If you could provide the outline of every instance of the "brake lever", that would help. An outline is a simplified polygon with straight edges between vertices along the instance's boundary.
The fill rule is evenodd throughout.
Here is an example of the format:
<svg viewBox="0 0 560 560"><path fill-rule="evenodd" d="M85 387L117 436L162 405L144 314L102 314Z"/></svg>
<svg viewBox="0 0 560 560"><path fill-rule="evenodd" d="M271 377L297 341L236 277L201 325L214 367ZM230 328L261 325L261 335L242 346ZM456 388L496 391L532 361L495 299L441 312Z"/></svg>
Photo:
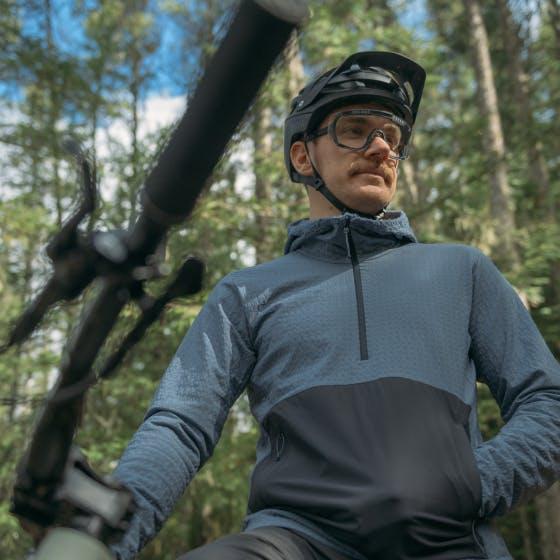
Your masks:
<svg viewBox="0 0 560 560"><path fill-rule="evenodd" d="M164 294L156 299L150 297L143 291L141 285L138 285L138 292L132 296L138 303L142 311L142 315L126 336L118 349L106 361L98 374L98 379L105 379L111 376L126 355L142 338L147 329L158 319L167 304L174 299L195 294L201 289L204 270L204 263L199 259L192 257L188 257L180 269L175 278L168 286Z"/></svg>
<svg viewBox="0 0 560 560"><path fill-rule="evenodd" d="M81 170L82 197L79 207L66 221L59 232L51 239L46 248L46 253L53 265L53 273L41 291L27 307L16 322L6 344L0 347L0 354L15 345L23 343L32 333L52 306L62 300L69 301L78 296L94 278L95 272L91 251L78 230L79 224L96 209L97 191L95 181L95 169L91 166L79 144L74 140L69 139L64 142L64 149L74 156Z"/></svg>

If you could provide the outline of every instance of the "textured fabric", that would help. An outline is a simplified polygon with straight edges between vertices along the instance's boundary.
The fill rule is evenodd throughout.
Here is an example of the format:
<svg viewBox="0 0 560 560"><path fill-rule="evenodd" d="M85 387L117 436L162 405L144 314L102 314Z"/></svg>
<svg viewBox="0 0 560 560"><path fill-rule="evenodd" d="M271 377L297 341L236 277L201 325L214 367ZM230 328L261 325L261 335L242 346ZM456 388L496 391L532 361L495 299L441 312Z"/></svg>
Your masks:
<svg viewBox="0 0 560 560"><path fill-rule="evenodd" d="M207 545L195 549L185 555L181 556L178 560L217 560L221 559L234 560L346 560L346 558L332 548L320 544L308 537L304 537L292 531L275 527L267 527L248 532L227 536Z"/></svg>
<svg viewBox="0 0 560 560"><path fill-rule="evenodd" d="M446 395L441 402L463 403L448 407L450 423L457 409L466 414L461 420L470 448L462 446L460 452L478 472L479 481L470 469L465 478L452 478L461 497L452 511L434 511L430 495L420 498L389 479L391 503L402 504L401 511L416 511L418 515L405 521L405 536L421 535L428 526L417 527L428 517L433 520L443 515L448 528L430 534L437 539L459 520L472 521L472 534L461 533L462 542L478 543L480 552L491 560L511 559L502 539L489 521L539 493L560 477L560 369L512 287L480 251L463 245L417 243L404 213L391 213L387 220L375 221L353 215L298 222L290 227L284 257L228 275L218 284L184 339L163 378L144 421L126 451L115 474L133 489L140 508L126 537L114 550L119 558L129 559L155 534L196 472L212 453L231 405L246 386L252 412L261 427L255 473L278 452L278 443L267 428L275 413L297 396L326 389L336 396L338 388L364 384L371 388L392 379L408 383L428 418L430 395ZM339 531L335 538L321 521L321 509L314 511L257 500L247 514L245 531L272 525L301 532L353 559L365 559L372 542L354 542L351 531ZM476 416L476 379L488 384L507 424L494 439L483 443ZM366 523L365 515L383 518L385 511L378 491L365 480L360 492L369 507L364 510L357 501L348 500L353 511L335 513ZM356 430L364 429L363 422L381 434L381 416L358 414L364 408L351 406ZM365 319L363 326L369 359L361 360L356 303L361 297ZM348 251L348 234L357 248L362 293L358 295ZM414 441L409 432L419 421L405 410L401 435L393 431L393 440ZM336 406L322 409L325 426L336 426ZM325 479L334 488L338 479L348 475L345 465ZM323 457L314 457L313 477L324 476L319 466ZM278 462L278 477L290 472L290 462ZM296 460L306 461L305 449L313 443L313 437L297 447L303 455ZM443 468L429 480L445 480ZM412 557L430 559L414 550L405 552ZM303 488L314 479L293 480ZM332 434L333 447L337 449L342 439Z"/></svg>

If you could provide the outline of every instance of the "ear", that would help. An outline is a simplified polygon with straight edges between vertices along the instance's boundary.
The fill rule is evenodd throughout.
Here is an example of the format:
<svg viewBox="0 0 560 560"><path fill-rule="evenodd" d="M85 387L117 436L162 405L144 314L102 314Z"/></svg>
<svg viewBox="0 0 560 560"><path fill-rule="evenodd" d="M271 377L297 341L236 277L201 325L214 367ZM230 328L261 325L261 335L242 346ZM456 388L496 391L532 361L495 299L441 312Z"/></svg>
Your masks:
<svg viewBox="0 0 560 560"><path fill-rule="evenodd" d="M313 170L309 156L303 141L299 140L299 141L294 142L290 148L290 158L293 166L300 175L307 176L313 176Z"/></svg>

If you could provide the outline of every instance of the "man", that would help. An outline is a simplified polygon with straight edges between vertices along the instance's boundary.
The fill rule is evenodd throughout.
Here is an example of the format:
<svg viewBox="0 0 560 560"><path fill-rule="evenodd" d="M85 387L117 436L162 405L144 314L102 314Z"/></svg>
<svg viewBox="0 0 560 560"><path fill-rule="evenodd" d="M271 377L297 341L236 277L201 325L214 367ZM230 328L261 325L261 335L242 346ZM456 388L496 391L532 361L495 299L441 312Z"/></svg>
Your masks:
<svg viewBox="0 0 560 560"><path fill-rule="evenodd" d="M125 453L115 475L132 487L141 508L126 539L114 550L120 558L130 558L159 528L192 477L212 452L230 407L245 388L261 430L244 531L187 553L184 560L230 559L443 560L486 558L496 560L512 558L489 519L505 513L549 486L560 476L560 368L513 289L481 251L466 246L418 244L404 213L386 211L397 186L398 163L407 153L426 77L421 66L395 53L367 52L353 55L306 86L295 99L285 127L286 161L291 178L308 186L311 218L291 224L284 257L229 275L218 284L170 363L144 422ZM488 384L507 424L492 441L482 442L476 415L476 379Z"/></svg>

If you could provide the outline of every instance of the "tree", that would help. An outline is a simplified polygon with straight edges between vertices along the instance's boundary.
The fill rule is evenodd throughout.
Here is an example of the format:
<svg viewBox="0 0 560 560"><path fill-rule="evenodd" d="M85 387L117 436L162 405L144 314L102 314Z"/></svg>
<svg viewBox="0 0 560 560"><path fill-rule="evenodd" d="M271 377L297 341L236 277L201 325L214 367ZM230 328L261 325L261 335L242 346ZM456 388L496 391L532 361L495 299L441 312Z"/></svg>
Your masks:
<svg viewBox="0 0 560 560"><path fill-rule="evenodd" d="M481 13L479 4L477 0L464 0L464 5L469 17L469 26L472 31L473 62L476 70L480 107L487 120L487 130L486 130L489 161L491 172L490 210L492 214L497 242L493 245L497 261L507 267L511 266L515 267L519 266L519 253L513 238L513 233L516 228L512 195L507 175L506 150L499 111L497 93L495 88L493 71L489 53L488 39Z"/></svg>
<svg viewBox="0 0 560 560"><path fill-rule="evenodd" d="M512 13L506 0L497 0L502 35L509 81L514 100L516 132L520 142L525 147L528 172L528 182L534 198L534 210L538 216L549 216L552 209L551 200L551 189L549 173L543 152L543 147L539 128L534 120L530 78L527 71L522 56L526 48L520 33L520 25L513 20Z"/></svg>

